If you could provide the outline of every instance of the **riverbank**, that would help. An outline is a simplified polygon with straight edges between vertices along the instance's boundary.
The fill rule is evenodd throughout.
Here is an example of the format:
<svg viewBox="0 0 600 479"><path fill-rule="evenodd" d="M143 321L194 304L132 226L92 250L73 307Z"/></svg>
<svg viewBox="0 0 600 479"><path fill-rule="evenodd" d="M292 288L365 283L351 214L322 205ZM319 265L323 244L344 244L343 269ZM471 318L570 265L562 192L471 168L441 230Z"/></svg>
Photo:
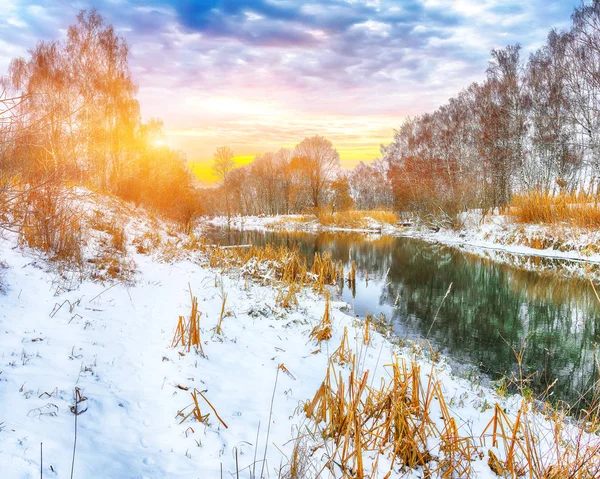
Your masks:
<svg viewBox="0 0 600 479"><path fill-rule="evenodd" d="M589 452L600 446L597 438L563 422L562 415L543 416L531 410L531 403L482 386L475 374L468 380L456 377L442 356L418 344L394 340L385 324L354 317L343 302L329 302L321 291L337 273L323 265L320 271L302 272L300 265L292 277L289 268L297 262L286 253L247 248L242 253L209 245L199 237L180 234L170 225L144 217L142 212L121 205L109 214L105 203L86 211L91 219L99 210L123 227L125 240L120 263L129 265L124 277L98 276L99 258L112 257L113 233L101 225L86 227L84 259L79 265L50 262L36 250L18 245L18 236L6 232L0 240L2 271L0 362L0 462L5 477L27 477L67 477L74 463L74 477L218 477L222 474L261 477L343 477L343 471L393 477L440 477L448 472L492 479L498 471L545 470L558 465L595 474L600 468L600 460ZM181 345L176 326L182 323L187 338L191 317L197 318L197 346ZM527 448L528 439L535 439L535 452ZM74 462L72 454L75 432L78 436ZM537 463L527 462L534 452Z"/></svg>
<svg viewBox="0 0 600 479"><path fill-rule="evenodd" d="M298 231L312 231L367 232L373 232L390 234L398 230L398 218L395 214L384 211L353 211L345 213L340 213L317 216L313 214L284 215L268 216L233 216L228 218L224 216L219 216L205 220L204 224L220 228L248 229L261 230Z"/></svg>
<svg viewBox="0 0 600 479"><path fill-rule="evenodd" d="M232 217L229 223L230 227L239 230L275 231L336 232L352 232L411 237L456 247L468 253L477 255L499 262L512 265L529 270L547 270L574 277L600 279L600 231L563 225L524 224L518 223L509 215L494 214L482 215L478 210L460 215L457 228L439 227L433 228L418 221L394 224L373 222L369 228L342 228L320 224L315 215L287 215L271 217L264 216ZM204 221L206 225L223 228L227 226L227 217L217 217ZM559 267L539 260L544 258L552 260L567 260Z"/></svg>

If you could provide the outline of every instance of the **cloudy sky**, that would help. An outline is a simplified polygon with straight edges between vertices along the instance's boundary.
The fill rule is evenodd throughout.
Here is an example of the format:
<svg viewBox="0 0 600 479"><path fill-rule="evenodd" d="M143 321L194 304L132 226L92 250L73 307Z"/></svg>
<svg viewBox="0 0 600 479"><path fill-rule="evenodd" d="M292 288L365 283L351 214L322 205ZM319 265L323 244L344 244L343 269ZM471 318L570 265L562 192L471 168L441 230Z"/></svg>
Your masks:
<svg viewBox="0 0 600 479"><path fill-rule="evenodd" d="M432 110L468 84L483 78L491 48L519 42L527 53L542 45L550 28L567 28L576 0L355 0L213 0L151 1L123 0L21 2L12 0L0 0L0 72L5 72L11 58L25 54L39 40L61 39L80 9L95 7L126 39L130 47L130 65L138 85L143 118L162 117L172 146L184 149L190 161L209 164L215 147L227 143L243 158L295 144L304 137L318 133L330 138L341 154L343 166L351 167L359 161L377 157L380 143L388 143L404 117Z"/></svg>

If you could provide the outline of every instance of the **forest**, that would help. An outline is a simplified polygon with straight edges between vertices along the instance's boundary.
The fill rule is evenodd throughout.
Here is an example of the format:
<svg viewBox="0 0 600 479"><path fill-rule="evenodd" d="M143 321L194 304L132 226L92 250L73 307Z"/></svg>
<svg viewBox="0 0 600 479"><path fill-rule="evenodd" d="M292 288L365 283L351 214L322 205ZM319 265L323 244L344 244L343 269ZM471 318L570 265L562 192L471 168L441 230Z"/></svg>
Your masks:
<svg viewBox="0 0 600 479"><path fill-rule="evenodd" d="M381 146L381 157L348 170L341 169L339 153L328 139L318 135L300 140L296 146L258 155L248 165L237 167L232 148L223 145L214 152L213 169L219 186L203 189L192 175L184 153L165 146L161 119L141 120L136 84L129 71L127 42L95 11L81 12L63 40L39 42L26 58L15 58L2 80L0 103L0 171L5 197L16 184L37 185L48 193L59 184L84 185L136 202L188 227L201 215L273 215L305 212L388 209L424 217L431 216L452 221L456 214L474 208L486 211L512 204L514 197L531 191L540 196L581 195L588 201L600 192L600 1L575 8L569 31L551 31L544 45L525 59L519 44L493 50L484 81L470 85L438 109L403 121L389 144ZM39 201L33 188L28 193L29 201Z"/></svg>

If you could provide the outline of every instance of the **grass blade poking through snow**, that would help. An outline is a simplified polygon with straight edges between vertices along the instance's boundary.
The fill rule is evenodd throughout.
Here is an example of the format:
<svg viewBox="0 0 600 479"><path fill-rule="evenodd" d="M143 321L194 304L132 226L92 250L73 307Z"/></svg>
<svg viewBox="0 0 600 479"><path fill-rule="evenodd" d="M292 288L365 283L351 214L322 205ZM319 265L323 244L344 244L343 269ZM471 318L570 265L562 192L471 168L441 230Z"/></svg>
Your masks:
<svg viewBox="0 0 600 479"><path fill-rule="evenodd" d="M187 319L180 315L175 331L171 347L175 347L179 346L186 348L189 353L193 345L202 357L206 357L202 346L200 334L200 318L202 313L198 311L198 302L197 297L193 296L190 287L191 309L190 314Z"/></svg>
<svg viewBox="0 0 600 479"><path fill-rule="evenodd" d="M225 293L223 297L222 305L219 322L216 330L216 334L221 335L222 333L222 322L225 315L225 307L227 298L227 294Z"/></svg>
<svg viewBox="0 0 600 479"><path fill-rule="evenodd" d="M330 314L330 297L329 292L326 292L326 302L325 311L322 319L320 323L312 329L310 337L319 343L329 340L332 336Z"/></svg>

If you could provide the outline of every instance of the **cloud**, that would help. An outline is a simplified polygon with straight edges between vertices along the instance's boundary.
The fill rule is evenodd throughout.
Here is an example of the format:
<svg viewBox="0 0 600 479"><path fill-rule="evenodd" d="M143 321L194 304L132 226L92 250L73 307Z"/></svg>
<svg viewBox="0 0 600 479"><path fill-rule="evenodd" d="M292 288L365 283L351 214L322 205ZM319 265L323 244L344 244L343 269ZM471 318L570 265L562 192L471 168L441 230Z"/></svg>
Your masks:
<svg viewBox="0 0 600 479"><path fill-rule="evenodd" d="M167 128L175 132L212 131L216 134L202 136L203 142L186 151L191 159L209 157L211 148L235 135L233 128L254 132L243 137L248 152L270 148L280 134L282 144L292 136L317 131L343 142L342 130L361 152L369 137L375 152L385 130L391 134L405 116L431 110L471 83L483 79L491 49L518 42L524 46L524 55L541 45L551 27L567 28L573 8L580 0L534 0L525 3L520 0L307 0L200 0L149 0L143 3L133 0L113 0L25 3L3 0L3 16L0 20L0 68L5 69L11 57L24 54L40 39L49 40L61 38L79 9L94 6L129 41L131 69L138 84L143 116L162 116ZM377 135L368 127L370 123L378 125Z"/></svg>

